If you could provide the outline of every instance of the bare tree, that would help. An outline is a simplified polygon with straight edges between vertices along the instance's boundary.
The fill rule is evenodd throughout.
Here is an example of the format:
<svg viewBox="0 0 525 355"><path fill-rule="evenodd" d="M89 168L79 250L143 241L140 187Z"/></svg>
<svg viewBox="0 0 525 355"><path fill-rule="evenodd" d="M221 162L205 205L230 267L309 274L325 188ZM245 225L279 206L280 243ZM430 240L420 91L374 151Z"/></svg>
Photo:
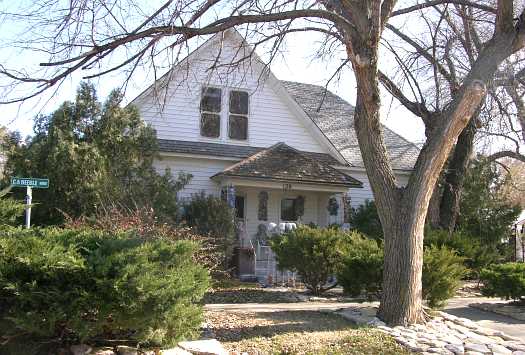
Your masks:
<svg viewBox="0 0 525 355"><path fill-rule="evenodd" d="M36 1L28 14L5 14L30 23L36 13L41 23L33 24L35 37L30 37L24 46L41 50L49 55L49 60L42 64L45 69L39 76L2 67L0 73L13 84L19 84L33 90L13 91L22 94L3 100L7 102L23 100L42 93L73 73L83 70L89 72L88 76L103 75L126 68L130 71L145 60L153 61L164 50L171 52L185 45L190 39L215 33L234 27L241 29L242 33L261 35L278 46L284 36L297 31L317 31L337 39L346 52L347 59L351 64L357 83L357 93L354 123L365 166L372 188L385 234L385 256L383 292L378 316L390 324L407 324L423 321L421 294L421 279L424 223L431 195L442 168L457 138L485 97L490 81L502 62L525 46L525 14L523 9L514 9L514 1L500 0L493 5L465 0L433 0L394 10L397 0L364 0L280 1L260 2L256 0L181 0L165 1L159 8L145 9L132 0L95 1L81 0L72 1L63 9L59 0ZM449 104L434 121L406 187L400 186L396 180L381 131L379 110L381 106L378 77L379 45L387 22L394 16L408 16L412 13L441 3L467 4L480 11L484 11L493 27L493 33L483 43L479 54L457 89ZM125 59L116 63L110 59L119 51L125 51Z"/></svg>
<svg viewBox="0 0 525 355"><path fill-rule="evenodd" d="M421 19L427 29L424 34L414 38L393 25L386 25L395 38L402 42L405 46L396 46L389 42L385 44L398 61L397 70L391 78L381 72L380 79L385 88L413 113L423 119L427 135L432 133L432 127L457 93L458 89L468 74L483 48L483 44L493 34L493 25L489 14L466 4L439 4L434 6L430 12L420 13ZM504 140L514 143L513 149L504 149L490 154L490 159L500 159L508 156L525 162L525 157L520 150L525 141L519 142L525 133L525 121L522 97L525 67L522 55L515 54L505 60L488 87L488 95L459 136L457 141L444 168L440 182L435 189L427 219L435 227L453 230L459 213L459 204L465 175L474 151L475 141L492 136L498 136L500 146Z"/></svg>

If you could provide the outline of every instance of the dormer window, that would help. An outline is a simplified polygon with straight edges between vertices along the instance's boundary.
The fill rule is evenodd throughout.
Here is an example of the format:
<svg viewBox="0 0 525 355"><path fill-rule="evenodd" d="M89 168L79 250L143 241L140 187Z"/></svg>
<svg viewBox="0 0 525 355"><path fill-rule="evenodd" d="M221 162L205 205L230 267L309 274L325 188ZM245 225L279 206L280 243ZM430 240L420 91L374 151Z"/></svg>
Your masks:
<svg viewBox="0 0 525 355"><path fill-rule="evenodd" d="M201 135L205 137L216 138L220 137L221 107L221 103L222 93L221 89L212 87L203 87L202 89L200 106L201 116L201 122L200 129Z"/></svg>
<svg viewBox="0 0 525 355"><path fill-rule="evenodd" d="M241 91L230 91L229 96L229 107L228 126L229 138L239 140L246 140L248 135L248 116L249 96L247 92Z"/></svg>

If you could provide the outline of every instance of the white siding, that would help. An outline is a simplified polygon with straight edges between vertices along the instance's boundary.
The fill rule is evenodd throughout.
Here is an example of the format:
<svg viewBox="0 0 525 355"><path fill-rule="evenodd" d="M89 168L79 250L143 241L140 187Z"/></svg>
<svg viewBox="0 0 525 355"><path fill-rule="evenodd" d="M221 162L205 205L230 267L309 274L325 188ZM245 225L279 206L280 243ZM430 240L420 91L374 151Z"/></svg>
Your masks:
<svg viewBox="0 0 525 355"><path fill-rule="evenodd" d="M345 172L351 176L357 179L363 183L363 188L353 188L349 190L349 192L351 199L351 203L352 207L356 208L360 205L364 204L365 200L374 200L373 192L372 191L366 172L362 171L356 171L350 170ZM405 186L408 182L408 176L404 174L396 174L397 181L401 186Z"/></svg>
<svg viewBox="0 0 525 355"><path fill-rule="evenodd" d="M159 161L155 161L154 165L158 172L163 172L167 167L171 169L172 174L175 176L180 172L192 173L193 177L189 183L181 192L179 197L184 198L190 197L193 194L203 191L207 194L218 195L219 191L219 186L209 178L232 164L234 162L208 159L199 159L175 157L164 157Z"/></svg>
<svg viewBox="0 0 525 355"><path fill-rule="evenodd" d="M200 49L199 58L193 58L188 65L183 65L173 72L167 90L159 89L156 94L143 95L132 102L138 107L143 119L156 129L158 137L162 139L213 142L227 144L243 144L259 147L267 147L279 142L284 142L300 150L316 152L328 152L308 130L302 117L297 117L287 105L285 100L277 95L267 80L261 79L257 63L247 63L234 68L225 68L219 69L210 74L208 70L217 54L213 47ZM210 85L222 88L221 137L215 139L200 137L200 117L199 108L202 85ZM250 92L248 127L248 141L232 140L228 138L227 126L228 106L228 93L230 89L241 89ZM232 58L241 56L237 49L225 42L220 55L222 63L229 63Z"/></svg>

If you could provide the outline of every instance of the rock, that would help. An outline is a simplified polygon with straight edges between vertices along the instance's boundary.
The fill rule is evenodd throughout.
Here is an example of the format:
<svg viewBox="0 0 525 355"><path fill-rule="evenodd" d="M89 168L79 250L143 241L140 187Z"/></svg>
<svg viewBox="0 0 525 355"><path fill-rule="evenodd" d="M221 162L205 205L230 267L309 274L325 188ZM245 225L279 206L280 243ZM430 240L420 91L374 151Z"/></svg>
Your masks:
<svg viewBox="0 0 525 355"><path fill-rule="evenodd" d="M115 355L115 353L112 348L99 348L92 351L91 355Z"/></svg>
<svg viewBox="0 0 525 355"><path fill-rule="evenodd" d="M81 355L90 354L93 348L85 344L80 344L78 345L72 345L70 348L71 353L74 355Z"/></svg>
<svg viewBox="0 0 525 355"><path fill-rule="evenodd" d="M136 348L128 346L119 345L116 350L117 354L120 355L138 355L138 351Z"/></svg>
<svg viewBox="0 0 525 355"><path fill-rule="evenodd" d="M525 352L525 345L515 341L505 341L502 345L511 350L515 352L516 351L521 351Z"/></svg>
<svg viewBox="0 0 525 355"><path fill-rule="evenodd" d="M449 344L458 345L463 345L463 341L457 337L453 335L447 335L438 337L438 339Z"/></svg>
<svg viewBox="0 0 525 355"><path fill-rule="evenodd" d="M482 344L472 343L469 343L465 344L465 350L468 350L476 352L485 354L486 353L491 353L491 352L487 346Z"/></svg>
<svg viewBox="0 0 525 355"><path fill-rule="evenodd" d="M455 354L463 354L465 350L463 345L450 344L446 344L448 345L445 345L445 348L450 351L454 353Z"/></svg>
<svg viewBox="0 0 525 355"><path fill-rule="evenodd" d="M501 345L497 344L488 344L489 349L492 350L493 354L498 355L508 355L512 354L512 351L505 347Z"/></svg>
<svg viewBox="0 0 525 355"><path fill-rule="evenodd" d="M433 348L428 348L426 351L430 353L437 354L442 354L444 355L453 354L452 352L444 348L435 347Z"/></svg>
<svg viewBox="0 0 525 355"><path fill-rule="evenodd" d="M525 351L515 351L511 354L514 355L525 355Z"/></svg>
<svg viewBox="0 0 525 355"><path fill-rule="evenodd" d="M519 342L522 340L520 339L503 333L500 335L498 335L502 338L507 341Z"/></svg>
<svg viewBox="0 0 525 355"><path fill-rule="evenodd" d="M193 354L200 355L228 355L228 351L224 348L220 342L215 339L207 339L209 340L186 341L181 342L177 345L181 348Z"/></svg>
<svg viewBox="0 0 525 355"><path fill-rule="evenodd" d="M162 350L160 352L161 355L191 355L191 353L179 347L176 347L174 348Z"/></svg>
<svg viewBox="0 0 525 355"><path fill-rule="evenodd" d="M483 353L472 351L468 351L463 355L483 355Z"/></svg>
<svg viewBox="0 0 525 355"><path fill-rule="evenodd" d="M435 334L431 333L423 333L422 335L421 333L421 338L431 340L437 340L438 338Z"/></svg>

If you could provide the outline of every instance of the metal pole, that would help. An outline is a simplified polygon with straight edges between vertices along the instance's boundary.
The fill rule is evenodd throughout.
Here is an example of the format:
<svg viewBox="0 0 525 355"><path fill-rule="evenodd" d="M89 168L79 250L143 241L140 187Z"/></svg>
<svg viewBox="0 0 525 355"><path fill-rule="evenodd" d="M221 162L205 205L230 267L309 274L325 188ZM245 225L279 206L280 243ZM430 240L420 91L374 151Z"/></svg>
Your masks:
<svg viewBox="0 0 525 355"><path fill-rule="evenodd" d="M26 213L25 224L26 228L30 228L31 209L32 193L32 188L29 186L27 186L26 195Z"/></svg>

